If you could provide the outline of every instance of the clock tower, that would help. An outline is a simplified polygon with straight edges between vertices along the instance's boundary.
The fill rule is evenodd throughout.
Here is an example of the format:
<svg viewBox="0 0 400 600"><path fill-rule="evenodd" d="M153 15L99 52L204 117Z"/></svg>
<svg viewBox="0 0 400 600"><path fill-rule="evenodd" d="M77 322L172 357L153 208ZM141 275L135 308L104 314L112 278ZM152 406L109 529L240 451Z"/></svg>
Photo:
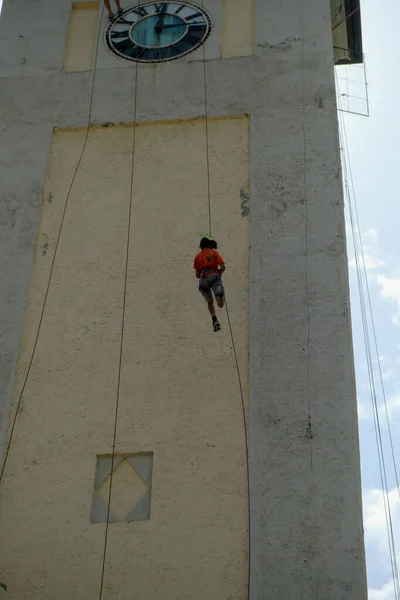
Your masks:
<svg viewBox="0 0 400 600"><path fill-rule="evenodd" d="M362 56L359 0L207 0L160 2L122 0L122 9L111 22L98 1L44 0L5 0L0 20L1 188L1 275L0 582L7 584L9 600L228 600L366 599L360 473L344 219L334 82L334 64L359 62ZM218 315L222 330L214 331L192 267L201 236L213 235L227 267L223 277L227 303Z"/></svg>

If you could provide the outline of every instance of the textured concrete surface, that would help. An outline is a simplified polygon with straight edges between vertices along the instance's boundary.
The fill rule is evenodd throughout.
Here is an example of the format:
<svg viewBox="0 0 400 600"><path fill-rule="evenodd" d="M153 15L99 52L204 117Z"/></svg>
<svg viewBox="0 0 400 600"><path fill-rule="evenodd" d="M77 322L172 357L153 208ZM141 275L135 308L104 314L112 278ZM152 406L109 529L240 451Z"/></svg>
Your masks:
<svg viewBox="0 0 400 600"><path fill-rule="evenodd" d="M246 339L250 335L250 428L252 557L251 600L313 598L366 600L359 463L342 194L340 181L329 0L254 0L254 56L220 60L223 2L206 1L216 26L205 48L209 115L250 115L250 203L239 179L225 176L232 171L228 150L214 139L215 230L230 266L247 262L246 229L233 230L233 222L245 228L246 219L231 217L231 209L246 213L251 203L250 252L250 331L244 313L246 284L233 268L227 274L241 365L246 365ZM129 318L125 359L148 352L152 362L167 357L160 367L164 390L161 398L152 365L124 364L123 372L133 369L150 400L139 413L131 411L136 400L125 387L119 421L120 451L155 451L153 483L164 473L182 485L153 488L158 508L153 519L140 523L133 541L129 523L110 527L104 598L124 597L137 572L146 573L155 556L163 565L159 585L145 597L176 599L190 583L199 597L227 599L228 580L232 578L231 598L245 598L246 527L243 500L245 489L237 403L231 415L227 404L237 396L231 352L227 341L209 350L210 337L189 269L179 274L184 293L158 265L169 246L157 242L158 259L146 263L150 247L183 218L178 244L187 262L197 233L203 230L207 212L204 171L204 136L197 129L188 151L186 136L178 137L174 154L155 151L164 147L167 125L156 136L139 134L141 170L137 172L136 224L151 222L153 238L141 227L131 249L144 265L133 274L128 292L129 314L140 311L141 329ZM30 584L17 598L46 598L40 587L54 569L47 598L71 597L71 571L83 587L73 597L90 598L99 580L104 527L88 525L95 453L107 452L112 441L110 389L114 389L116 334L121 294L121 265L105 266L122 254L120 247L103 247L105 217L123 241L130 151L128 139L109 148L100 130L93 130L74 193L76 207L69 225L69 243L81 248L90 278L64 250L58 290L65 316L56 304L47 314L48 341L58 352L36 356L37 377L33 377L17 425L16 443L1 491L1 519L16 521L15 515L25 515L18 527L20 544L7 532L7 575ZM70 8L69 0L29 2L5 0L0 24L1 230L1 403L3 432L10 402L47 164L49 181L43 196L49 241L39 236L32 297L27 314L17 383L26 367L49 266L39 247L52 242L60 217L60 202L49 202L53 187L65 191L78 157L82 132L65 133L57 157L49 150L53 127L81 127L86 125L93 72L61 73ZM171 64L138 67L137 117L140 122L194 118L204 115L204 82L201 50ZM100 40L91 119L97 124L132 121L135 69L110 55ZM210 492L192 494L204 484L221 498L230 488L238 491L238 523L231 521L222 542L216 535L227 516L224 501L213 502L214 519L205 526L195 502L211 502ZM190 327L182 332L178 353L162 340L149 347L149 326L165 339L161 287L167 291L171 322L190 316ZM95 302L116 302L111 314L98 313L89 339L64 324L67 318L84 327ZM32 493L38 473L45 487L28 509L19 484ZM169 538L168 551L149 542L148 526L155 540L157 522ZM217 565L226 559L226 546L239 539L233 561L222 574ZM197 372L191 366L199 357L217 362L218 370ZM59 327L77 352L72 361L57 335ZM182 382L192 382L190 397L197 413L190 413ZM78 466L74 482L63 474L70 462ZM83 306L76 306L70 293L80 285ZM58 402L42 393L43 386L54 386ZM37 466L29 463L32 450L46 459ZM232 443L228 468L220 451ZM167 196L171 212L158 208L162 196ZM153 316L142 306L156 297ZM212 483L200 475L211 469L216 475ZM244 138L234 149L247 156ZM59 507L49 512L49 491ZM183 559L191 567L182 575L179 565ZM95 365L100 376L87 380ZM174 461L186 466L175 474ZM182 497L190 508L180 512ZM141 278L137 297L134 277ZM80 214L76 202L85 197ZM200 554L207 545L214 554ZM195 444L200 431L205 443ZM193 536L203 539L199 550ZM96 433L90 438L85 423ZM198 582L208 580L206 591ZM173 182L163 174L173 172Z"/></svg>

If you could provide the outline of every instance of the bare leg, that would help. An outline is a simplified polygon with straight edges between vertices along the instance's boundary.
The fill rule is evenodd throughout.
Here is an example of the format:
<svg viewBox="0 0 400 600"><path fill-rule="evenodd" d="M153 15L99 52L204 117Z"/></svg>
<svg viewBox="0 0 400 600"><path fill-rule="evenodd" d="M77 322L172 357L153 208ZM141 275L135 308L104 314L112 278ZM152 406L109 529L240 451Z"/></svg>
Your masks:
<svg viewBox="0 0 400 600"><path fill-rule="evenodd" d="M208 309L212 317L216 317L215 307L213 302L209 303L208 304Z"/></svg>
<svg viewBox="0 0 400 600"><path fill-rule="evenodd" d="M107 10L109 16L112 17L113 15L112 8L111 10L110 0L104 0L104 3Z"/></svg>
<svg viewBox="0 0 400 600"><path fill-rule="evenodd" d="M121 11L120 0L115 0L116 5L118 10Z"/></svg>
<svg viewBox="0 0 400 600"><path fill-rule="evenodd" d="M224 306L224 297L217 297L216 300L217 304L219 308L223 308Z"/></svg>

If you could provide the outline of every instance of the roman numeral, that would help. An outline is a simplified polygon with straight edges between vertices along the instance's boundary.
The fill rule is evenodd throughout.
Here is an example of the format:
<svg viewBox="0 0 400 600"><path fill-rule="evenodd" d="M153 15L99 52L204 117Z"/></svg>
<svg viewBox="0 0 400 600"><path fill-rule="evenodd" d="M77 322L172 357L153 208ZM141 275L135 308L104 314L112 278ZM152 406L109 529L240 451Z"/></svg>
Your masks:
<svg viewBox="0 0 400 600"><path fill-rule="evenodd" d="M182 41L183 42L190 45L195 45L199 43L199 41L201 38L188 34L189 35L186 35Z"/></svg>
<svg viewBox="0 0 400 600"><path fill-rule="evenodd" d="M158 3L156 4L155 5L157 14L158 13L164 13L166 12L168 7L168 3Z"/></svg>
<svg viewBox="0 0 400 600"><path fill-rule="evenodd" d="M189 24L189 31L193 32L194 33L199 33L201 34L205 32L207 28L207 25L204 23L199 23L195 22L197 23Z"/></svg>
<svg viewBox="0 0 400 600"><path fill-rule="evenodd" d="M178 14L182 9L183 11L184 5L180 5L177 10L176 10L174 14Z"/></svg>
<svg viewBox="0 0 400 600"><path fill-rule="evenodd" d="M117 42L116 41L115 46L117 49L119 51L123 53L127 50L132 48L134 46L131 40L130 39L119 42Z"/></svg>
<svg viewBox="0 0 400 600"><path fill-rule="evenodd" d="M147 53L147 49L143 48L136 47L135 51L132 55L132 57L139 59L142 59L145 55Z"/></svg>
<svg viewBox="0 0 400 600"><path fill-rule="evenodd" d="M125 18L125 16L118 18L118 25L125 24L129 26L130 26L136 21L130 21Z"/></svg>
<svg viewBox="0 0 400 600"><path fill-rule="evenodd" d="M136 12L134 13L138 14L143 17L144 16L148 15L148 13L144 7L139 6L139 7L132 9L132 12Z"/></svg>
<svg viewBox="0 0 400 600"><path fill-rule="evenodd" d="M128 34L129 30L127 29L128 30L118 32L114 31L111 34L111 38L114 39L126 37L128 37Z"/></svg>
<svg viewBox="0 0 400 600"><path fill-rule="evenodd" d="M183 52L187 50L182 47L184 46L181 46L182 42L180 42L177 44L169 47L169 49L172 53L172 55L175 54L176 56L181 54Z"/></svg>
<svg viewBox="0 0 400 600"><path fill-rule="evenodd" d="M158 48L157 48L153 50L153 53L151 57L151 60L156 61L160 61L162 58L162 54L160 49Z"/></svg>
<svg viewBox="0 0 400 600"><path fill-rule="evenodd" d="M200 12L196 12L198 13L194 13L186 18L187 21L188 19L188 21L201 16L202 18L203 14Z"/></svg>

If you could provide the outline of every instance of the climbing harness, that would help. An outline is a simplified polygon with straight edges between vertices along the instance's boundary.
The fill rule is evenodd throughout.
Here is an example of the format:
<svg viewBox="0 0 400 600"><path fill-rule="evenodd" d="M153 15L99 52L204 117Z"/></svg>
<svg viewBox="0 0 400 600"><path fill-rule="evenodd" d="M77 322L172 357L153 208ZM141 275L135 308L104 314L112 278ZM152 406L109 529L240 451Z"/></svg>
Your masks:
<svg viewBox="0 0 400 600"><path fill-rule="evenodd" d="M213 274L218 274L219 276L219 272L218 269L210 267L205 267L200 270L200 275L201 273L202 277Z"/></svg>

